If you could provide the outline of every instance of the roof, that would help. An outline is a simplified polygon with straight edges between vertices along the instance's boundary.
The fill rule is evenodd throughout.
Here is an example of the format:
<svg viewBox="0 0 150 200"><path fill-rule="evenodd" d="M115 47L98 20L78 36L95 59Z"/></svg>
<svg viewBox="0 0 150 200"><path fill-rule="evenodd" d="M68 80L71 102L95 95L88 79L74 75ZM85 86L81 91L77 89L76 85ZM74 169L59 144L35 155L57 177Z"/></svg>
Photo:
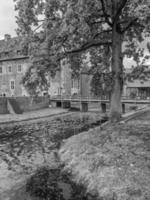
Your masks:
<svg viewBox="0 0 150 200"><path fill-rule="evenodd" d="M0 58L0 62L8 61L12 61L13 59L13 61L17 60L28 59L30 57L28 56L23 56L19 55L21 56L7 57L9 58L4 57L6 58Z"/></svg>
<svg viewBox="0 0 150 200"><path fill-rule="evenodd" d="M22 54L22 50L20 37L14 37L12 39L9 35L5 35L5 39L1 40L0 41L0 60L7 60L11 58L18 57L24 56Z"/></svg>
<svg viewBox="0 0 150 200"><path fill-rule="evenodd" d="M150 80L143 81L141 80L135 80L132 82L127 82L126 84L127 88L142 88L149 87L150 89Z"/></svg>

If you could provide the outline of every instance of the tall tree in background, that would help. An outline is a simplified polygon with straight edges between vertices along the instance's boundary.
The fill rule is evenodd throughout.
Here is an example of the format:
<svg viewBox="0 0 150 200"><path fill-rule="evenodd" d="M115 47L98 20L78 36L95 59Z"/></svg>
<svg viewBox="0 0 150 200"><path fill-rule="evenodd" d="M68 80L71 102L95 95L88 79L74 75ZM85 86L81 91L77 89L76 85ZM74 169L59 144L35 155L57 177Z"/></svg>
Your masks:
<svg viewBox="0 0 150 200"><path fill-rule="evenodd" d="M36 31L40 26L44 36L44 40L41 45L48 57L55 62L62 58L62 55L66 56L79 53L80 54L95 51L95 55L100 57L99 62L108 68L106 65L106 59L110 61L110 67L112 83L110 119L113 121L118 121L121 116L121 104L120 102L123 84L123 56L132 57L138 62L141 55L142 57L144 49L140 48L139 43L150 36L150 0L72 0L15 0L16 8L18 11L17 24L18 22L18 34L24 37L26 44L30 44L29 40L35 36ZM106 50L104 49L109 49L109 58ZM150 47L148 43L147 47ZM99 49L96 52L95 49ZM91 61L95 59L91 59Z"/></svg>

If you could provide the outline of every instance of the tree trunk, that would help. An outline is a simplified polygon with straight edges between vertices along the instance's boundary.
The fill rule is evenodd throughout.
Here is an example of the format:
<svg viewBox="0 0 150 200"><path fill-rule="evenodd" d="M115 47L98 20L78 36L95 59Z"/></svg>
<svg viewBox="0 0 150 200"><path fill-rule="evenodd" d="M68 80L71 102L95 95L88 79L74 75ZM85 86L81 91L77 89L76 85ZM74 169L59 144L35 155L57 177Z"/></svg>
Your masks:
<svg viewBox="0 0 150 200"><path fill-rule="evenodd" d="M121 32L120 34L118 30L117 32L117 25L115 24L113 25L112 40L112 76L113 80L111 98L110 116L110 121L112 122L116 122L120 120L121 116L121 97L123 84L123 80L122 76L123 72L122 53L122 37Z"/></svg>

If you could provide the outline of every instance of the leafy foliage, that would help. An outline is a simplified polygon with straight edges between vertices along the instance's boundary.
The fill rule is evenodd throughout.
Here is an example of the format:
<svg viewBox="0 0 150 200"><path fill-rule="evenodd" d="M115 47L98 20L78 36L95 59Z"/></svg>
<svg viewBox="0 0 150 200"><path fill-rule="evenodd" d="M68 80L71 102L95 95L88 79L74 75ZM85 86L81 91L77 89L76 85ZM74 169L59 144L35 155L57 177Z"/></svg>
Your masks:
<svg viewBox="0 0 150 200"><path fill-rule="evenodd" d="M29 179L26 185L26 190L31 196L38 197L41 199L46 200L50 199L57 200L68 200L66 199L75 200L87 200L88 198L86 197L85 190L83 187L83 186L75 184L71 179L71 177L69 173L62 172L62 169L60 168L56 168L52 169L48 167L45 166L37 170L33 176Z"/></svg>
<svg viewBox="0 0 150 200"><path fill-rule="evenodd" d="M82 57L78 54L74 54L76 55L71 55L69 60L71 69L72 71L72 78L79 78L80 73L83 63Z"/></svg>
<svg viewBox="0 0 150 200"><path fill-rule="evenodd" d="M37 171L35 175L34 174L28 182L27 181L26 187L26 191L30 193L31 195L32 196L39 197L46 200L51 198L55 200L60 199L64 199L62 195L62 191L59 188L57 184L59 174L59 170L55 170L53 169L49 170L48 168L44 167L44 168Z"/></svg>
<svg viewBox="0 0 150 200"><path fill-rule="evenodd" d="M92 77L91 86L92 91L94 95L99 96L105 95L109 96L112 90L112 73L110 70L110 48L108 47L109 48L92 49L90 52L91 67L89 71L89 73L93 75ZM103 58L100 56L103 55Z"/></svg>
<svg viewBox="0 0 150 200"><path fill-rule="evenodd" d="M39 29L44 35L44 41L40 42L39 52L44 50L44 52L51 62L49 66L46 70L55 71L58 67L54 68L52 63L58 64L61 59L65 57L71 56L75 53L79 53L81 57L82 53L96 52L91 56L94 58L89 61L95 66L99 67L98 62L93 62L98 55L101 59L100 64L109 67L110 65L109 71L112 72L112 85L111 104L112 110L117 108L117 103L119 108L123 80L123 60L124 56L131 57L138 63L140 62L140 57L144 55L144 47L143 49L140 43L146 39L147 43L147 48L149 51L149 46L148 39L150 35L150 25L149 21L150 11L150 4L149 0L136 0L132 1L128 0L93 0L95 1L87 0L43 0L29 0L25 1L21 0L15 0L16 4L16 9L19 11L17 20L18 26L18 34L26 38L26 44L28 44L29 53L32 46L30 42L35 36L35 32ZM31 53L34 56L35 49ZM105 63L109 61L111 63L108 65ZM144 59L149 59L146 55ZM34 67L36 68L36 63L34 63ZM95 48L99 50L95 52ZM109 53L106 52L110 48ZM42 70L42 64L40 70ZM121 112L116 110L115 112Z"/></svg>
<svg viewBox="0 0 150 200"><path fill-rule="evenodd" d="M149 66L141 65L132 69L131 73L130 73L126 75L126 79L130 82L131 82L137 79L138 80L142 81L146 81L150 79L150 70Z"/></svg>
<svg viewBox="0 0 150 200"><path fill-rule="evenodd" d="M91 85L91 89L92 93L96 96L105 96L109 97L109 93L110 94L112 89L111 85L112 81L111 83L111 77L112 79L111 73L109 74L102 74L101 72L97 72L95 73L94 73L92 78Z"/></svg>

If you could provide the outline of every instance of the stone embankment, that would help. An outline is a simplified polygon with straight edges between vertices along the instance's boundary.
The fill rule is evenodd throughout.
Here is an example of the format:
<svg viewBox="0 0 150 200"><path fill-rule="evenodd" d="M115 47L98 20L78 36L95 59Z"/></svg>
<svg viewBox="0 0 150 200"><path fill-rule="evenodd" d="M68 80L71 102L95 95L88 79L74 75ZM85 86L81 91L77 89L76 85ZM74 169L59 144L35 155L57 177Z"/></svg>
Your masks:
<svg viewBox="0 0 150 200"><path fill-rule="evenodd" d="M55 164L55 158L54 153L58 148L63 140L68 138L81 132L89 130L91 127L95 127L101 123L101 113L73 113L69 114L47 118L39 120L34 120L30 122L17 123L4 125L0 127L0 169L1 167L0 174L0 182L0 199L12 199L15 192L34 171L41 166L46 165L51 166ZM15 199L18 200L23 200L21 199Z"/></svg>

